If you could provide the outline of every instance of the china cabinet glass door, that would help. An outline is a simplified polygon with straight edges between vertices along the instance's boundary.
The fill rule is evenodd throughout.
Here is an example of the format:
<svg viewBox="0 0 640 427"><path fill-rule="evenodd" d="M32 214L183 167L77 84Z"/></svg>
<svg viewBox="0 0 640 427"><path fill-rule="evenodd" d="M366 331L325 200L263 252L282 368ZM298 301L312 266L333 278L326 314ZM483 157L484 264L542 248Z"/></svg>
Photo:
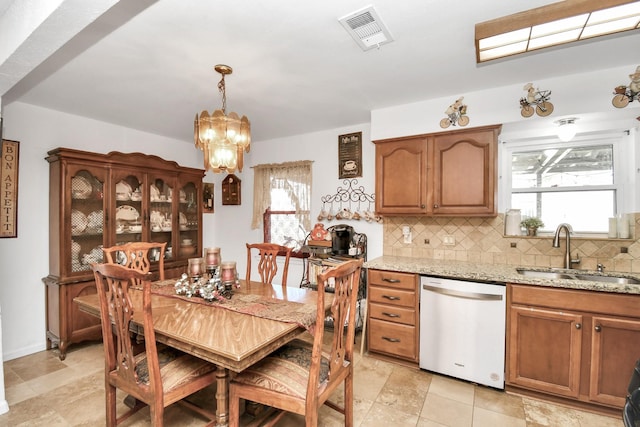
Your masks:
<svg viewBox="0 0 640 427"><path fill-rule="evenodd" d="M155 242L167 242L165 254L162 254L166 260L170 260L174 258L173 248L174 236L177 232L177 228L174 220L174 207L176 203L175 184L175 179L172 177L151 173L149 176L149 223L150 241ZM155 259L154 262L160 259Z"/></svg>
<svg viewBox="0 0 640 427"><path fill-rule="evenodd" d="M199 231L201 216L198 194L200 194L199 187L201 183L192 181L184 182L180 181L180 186L178 210L179 224L179 258L203 257Z"/></svg>
<svg viewBox="0 0 640 427"><path fill-rule="evenodd" d="M105 206L103 189L106 178L106 169L78 166L69 167L67 188L71 188L69 223L62 229L65 252L72 256L66 257L66 272L72 275L85 275L91 272L91 263L104 261L102 249L104 242L103 232L105 225Z"/></svg>
<svg viewBox="0 0 640 427"><path fill-rule="evenodd" d="M134 242L147 241L147 237L148 232L145 227L144 214L145 207L144 202L146 195L144 183L144 173L133 174L128 171L124 172L122 171L114 170L112 175L111 198L115 204L114 214L112 220L113 231L115 235L114 244L118 245L130 242Z"/></svg>

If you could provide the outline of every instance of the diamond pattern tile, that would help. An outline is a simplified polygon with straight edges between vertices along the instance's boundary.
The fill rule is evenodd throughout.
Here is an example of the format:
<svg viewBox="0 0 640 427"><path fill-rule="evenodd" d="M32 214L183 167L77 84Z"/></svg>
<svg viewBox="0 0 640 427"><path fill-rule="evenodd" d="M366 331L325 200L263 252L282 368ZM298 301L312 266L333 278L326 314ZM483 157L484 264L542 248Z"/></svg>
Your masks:
<svg viewBox="0 0 640 427"><path fill-rule="evenodd" d="M552 248L551 237L504 236L504 215L501 214L494 218L386 217L383 224L384 236L383 251L384 255L453 260L498 264L546 267L562 267L564 262L565 241L562 239L560 248ZM636 236L635 240L572 238L572 255L578 253L581 260L579 268L594 269L598 263L605 265L608 271L631 272L640 273L640 243L637 238L636 230L640 230L640 213L635 213L631 228L632 236ZM413 237L411 244L405 244L401 227L406 225L411 226ZM455 245L444 245L445 236L454 236ZM512 248L510 243L515 243L516 247ZM627 253L622 252L625 247Z"/></svg>

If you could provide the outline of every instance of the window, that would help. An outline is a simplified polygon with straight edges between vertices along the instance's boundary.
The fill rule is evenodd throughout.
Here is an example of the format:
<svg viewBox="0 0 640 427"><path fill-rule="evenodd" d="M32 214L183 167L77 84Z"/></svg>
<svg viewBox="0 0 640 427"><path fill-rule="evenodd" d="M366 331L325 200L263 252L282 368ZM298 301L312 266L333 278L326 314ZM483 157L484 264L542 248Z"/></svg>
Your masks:
<svg viewBox="0 0 640 427"><path fill-rule="evenodd" d="M310 229L311 175L311 161L301 161L278 164L260 165L254 167L254 208L252 226L253 230L263 225L264 241L279 244L293 248L294 252L300 250Z"/></svg>
<svg viewBox="0 0 640 427"><path fill-rule="evenodd" d="M619 154L619 138L598 138L600 139L571 143L554 143L527 145L506 143L506 158L511 159L508 186L510 197L509 203L511 208L520 209L523 217L539 216L545 224L544 230L553 232L559 223L570 223L575 232L584 233L608 233L608 218L623 210L621 204L622 185L621 172L623 163Z"/></svg>

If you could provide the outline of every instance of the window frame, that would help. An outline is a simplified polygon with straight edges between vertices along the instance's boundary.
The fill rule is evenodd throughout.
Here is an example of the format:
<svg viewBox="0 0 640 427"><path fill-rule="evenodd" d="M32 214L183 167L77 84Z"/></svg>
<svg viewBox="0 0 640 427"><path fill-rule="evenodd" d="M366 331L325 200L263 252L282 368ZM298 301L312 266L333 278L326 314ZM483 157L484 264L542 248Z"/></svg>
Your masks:
<svg viewBox="0 0 640 427"><path fill-rule="evenodd" d="M631 201L626 201L627 187L633 188L633 183L629 182L629 178L634 170L634 164L628 160L633 156L633 150L629 148L630 140L621 133L602 133L598 134L576 136L571 142L561 142L556 137L550 136L538 138L529 138L525 140L503 140L501 146L501 170L502 174L500 193L504 195L502 199L503 212L507 212L511 207L512 194L517 193L534 193L569 192L607 190L614 190L615 194L614 214L630 211ZM512 188L512 157L514 152L520 152L550 149L563 149L573 147L601 146L604 145L612 145L613 179L613 184L609 185L579 186L571 186L547 188ZM585 237L608 238L607 232L600 232L578 231L575 235ZM552 231L547 230L537 234L544 236L552 235Z"/></svg>
<svg viewBox="0 0 640 427"><path fill-rule="evenodd" d="M263 243L274 243L271 240L271 217L274 215L293 215L297 214L295 210L287 211L273 211L268 207L263 214ZM292 249L290 257L293 258L305 258L309 257L309 253L306 253L302 251L303 246L301 246L300 250L296 251ZM277 254L280 255L286 255L282 251Z"/></svg>

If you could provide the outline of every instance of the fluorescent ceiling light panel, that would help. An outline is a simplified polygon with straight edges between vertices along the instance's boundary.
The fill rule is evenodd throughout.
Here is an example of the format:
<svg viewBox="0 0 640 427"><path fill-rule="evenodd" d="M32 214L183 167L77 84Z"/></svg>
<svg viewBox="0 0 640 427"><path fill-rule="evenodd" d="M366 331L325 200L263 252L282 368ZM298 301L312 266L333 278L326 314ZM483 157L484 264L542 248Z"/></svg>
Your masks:
<svg viewBox="0 0 640 427"><path fill-rule="evenodd" d="M555 46L598 36L613 34L620 32L640 29L640 1L620 0L567 0L477 24L475 28L476 58L478 63L552 46Z"/></svg>

